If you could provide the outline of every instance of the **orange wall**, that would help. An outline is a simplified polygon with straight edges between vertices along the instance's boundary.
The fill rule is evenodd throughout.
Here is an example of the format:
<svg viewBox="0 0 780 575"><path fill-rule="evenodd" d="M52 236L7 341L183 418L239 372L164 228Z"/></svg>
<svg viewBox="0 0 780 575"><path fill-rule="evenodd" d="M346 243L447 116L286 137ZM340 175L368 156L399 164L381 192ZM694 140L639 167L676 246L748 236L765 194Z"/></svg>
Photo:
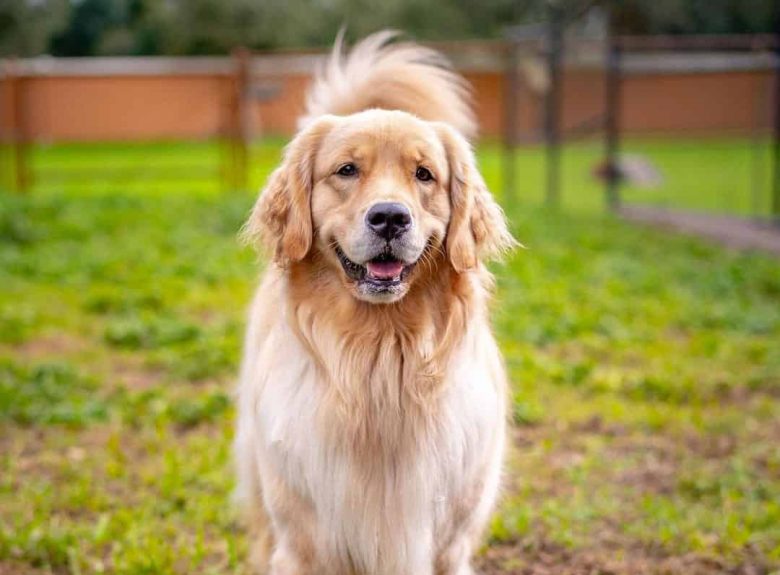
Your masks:
<svg viewBox="0 0 780 575"><path fill-rule="evenodd" d="M23 78L20 91L23 101L21 115L23 129L29 138L42 141L186 139L211 137L220 133L226 125L231 86L227 75L187 75L125 76L44 76ZM767 71L682 74L631 74L624 78L620 119L622 130L635 134L662 133L712 133L749 132L757 127L768 128L771 120L766 99L771 87L771 73ZM270 101L254 103L250 113L254 133L289 134L294 131L297 117L303 109L305 90L310 78L302 73L282 76L256 76L257 86L278 90ZM603 75L597 72L573 71L564 75L563 124L570 129L603 113ZM473 85L482 134L491 137L503 136L504 76L497 73L465 73ZM542 109L538 98L524 89L519 95L520 136L527 138L540 134ZM0 81L0 104L5 110L5 91ZM7 132L8 116L0 113L3 131Z"/></svg>
<svg viewBox="0 0 780 575"><path fill-rule="evenodd" d="M769 108L772 80L770 72L732 72L726 73L688 74L657 76L634 76L627 82L622 96L621 121L627 131L639 133L648 132L676 132L682 129L695 132L748 132L755 128L768 129L771 122Z"/></svg>
<svg viewBox="0 0 780 575"><path fill-rule="evenodd" d="M256 76L255 82L260 85L266 85L278 88L279 92L271 99L267 101L256 101L252 108L252 124L256 133L283 134L291 134L295 132L297 119L304 111L306 90L311 79L308 75L290 75L288 76Z"/></svg>
<svg viewBox="0 0 780 575"><path fill-rule="evenodd" d="M168 138L203 138L215 133L220 125L221 116L227 104L227 79L218 76L168 77L163 76L141 77L43 77L24 80L22 89L24 125L35 140L138 140Z"/></svg>

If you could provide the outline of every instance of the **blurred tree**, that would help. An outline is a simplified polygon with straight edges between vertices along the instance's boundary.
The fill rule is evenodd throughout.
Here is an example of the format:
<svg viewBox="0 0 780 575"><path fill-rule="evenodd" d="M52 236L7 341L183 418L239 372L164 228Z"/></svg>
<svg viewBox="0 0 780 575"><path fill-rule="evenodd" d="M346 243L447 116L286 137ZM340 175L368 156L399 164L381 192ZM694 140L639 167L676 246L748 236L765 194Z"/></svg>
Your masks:
<svg viewBox="0 0 780 575"><path fill-rule="evenodd" d="M644 0L623 0L618 11L620 18L620 28L627 33L656 34L691 34L768 33L772 31L772 11L777 0L655 0L651 2Z"/></svg>
<svg viewBox="0 0 780 575"><path fill-rule="evenodd" d="M52 54L59 56L127 55L158 54L161 50L160 35L165 32L154 21L153 14L163 3L157 0L71 0L68 21L60 30L52 35L49 45Z"/></svg>
<svg viewBox="0 0 780 575"><path fill-rule="evenodd" d="M66 21L71 7L68 0L0 0L0 56L29 56L45 53L51 37Z"/></svg>
<svg viewBox="0 0 780 575"><path fill-rule="evenodd" d="M398 28L419 39L446 40L499 37L506 25L544 19L546 0L0 0L0 54L33 55L50 50L53 55L66 56L108 54L225 54L238 44L258 49L283 47L324 46L332 42L339 27L346 25L349 40L382 28ZM775 0L622 0L616 3L622 32L647 34L720 33L771 32L771 11ZM588 0L557 0L567 14L575 14L588 4Z"/></svg>
<svg viewBox="0 0 780 575"><path fill-rule="evenodd" d="M52 37L50 45L52 53L63 56L89 56L96 55L103 36L112 28L120 25L123 18L123 11L122 0L84 0L75 4L70 12L70 16L66 27Z"/></svg>

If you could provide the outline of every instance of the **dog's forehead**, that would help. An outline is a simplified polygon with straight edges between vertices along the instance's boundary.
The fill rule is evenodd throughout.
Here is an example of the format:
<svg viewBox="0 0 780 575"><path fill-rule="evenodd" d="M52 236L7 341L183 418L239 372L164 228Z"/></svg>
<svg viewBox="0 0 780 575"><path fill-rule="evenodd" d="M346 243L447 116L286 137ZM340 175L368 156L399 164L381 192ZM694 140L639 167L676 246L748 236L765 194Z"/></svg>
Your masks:
<svg viewBox="0 0 780 575"><path fill-rule="evenodd" d="M446 163L444 147L437 132L431 124L404 112L380 110L369 110L354 115L341 117L333 128L322 141L316 162L319 167L343 159L358 160L386 152L395 153L406 159L426 160L438 163Z"/></svg>

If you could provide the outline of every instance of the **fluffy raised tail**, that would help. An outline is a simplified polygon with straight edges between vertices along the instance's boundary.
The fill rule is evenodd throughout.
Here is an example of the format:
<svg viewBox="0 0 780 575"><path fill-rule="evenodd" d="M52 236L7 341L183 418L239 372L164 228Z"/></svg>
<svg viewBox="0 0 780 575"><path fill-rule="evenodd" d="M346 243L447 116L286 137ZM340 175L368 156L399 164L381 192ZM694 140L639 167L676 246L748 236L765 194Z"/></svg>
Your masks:
<svg viewBox="0 0 780 575"><path fill-rule="evenodd" d="M306 112L298 124L302 127L317 117L326 114L347 115L374 108L405 111L425 120L446 122L469 138L476 135L477 127L471 104L471 90L466 80L454 71L444 56L437 51L409 42L396 42L399 33L392 31L381 31L367 37L354 46L348 54L344 53L343 33L339 34L331 54L326 63L318 73L308 93Z"/></svg>

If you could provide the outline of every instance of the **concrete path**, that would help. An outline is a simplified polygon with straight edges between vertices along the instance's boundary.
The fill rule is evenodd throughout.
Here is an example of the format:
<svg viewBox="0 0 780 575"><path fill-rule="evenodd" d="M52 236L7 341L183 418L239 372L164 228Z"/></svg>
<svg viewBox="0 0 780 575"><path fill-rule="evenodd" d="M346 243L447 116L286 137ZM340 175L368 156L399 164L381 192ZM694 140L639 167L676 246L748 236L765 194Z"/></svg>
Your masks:
<svg viewBox="0 0 780 575"><path fill-rule="evenodd" d="M735 249L765 251L780 257L780 225L729 216L673 211L662 208L646 206L625 206L620 209L620 215L627 220L666 228L688 234L703 236Z"/></svg>

